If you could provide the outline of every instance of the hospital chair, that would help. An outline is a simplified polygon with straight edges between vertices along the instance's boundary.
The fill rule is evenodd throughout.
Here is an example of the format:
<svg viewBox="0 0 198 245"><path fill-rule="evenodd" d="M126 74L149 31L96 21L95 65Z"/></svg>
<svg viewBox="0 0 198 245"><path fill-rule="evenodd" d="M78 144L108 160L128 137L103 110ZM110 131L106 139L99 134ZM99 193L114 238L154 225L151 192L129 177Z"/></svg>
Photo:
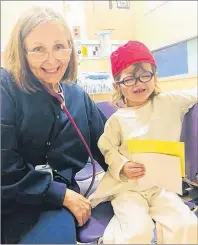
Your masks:
<svg viewBox="0 0 198 245"><path fill-rule="evenodd" d="M197 189L197 180L196 173L198 173L198 162L197 141L198 133L197 126L198 104L196 104L189 111L185 116L182 128L181 137L181 141L185 141L185 145L186 153L185 151L186 159L186 177L185 181L190 185L191 183ZM92 210L92 214L88 222L84 226L77 229L77 240L82 243L91 243L95 244L102 237L106 227L114 214L113 209L110 202L106 202L100 204ZM92 167L90 163L88 163L85 168L76 175L76 179L80 187L83 195L90 183L90 180L92 176ZM108 118L114 113L116 109L111 106L110 102L98 102L97 105L107 118ZM192 211L195 207L195 203L184 201L189 207ZM94 192L96 188L99 181L96 175L96 180L94 185L90 194ZM97 163L97 174L104 172ZM156 243L156 239L154 235L152 243Z"/></svg>

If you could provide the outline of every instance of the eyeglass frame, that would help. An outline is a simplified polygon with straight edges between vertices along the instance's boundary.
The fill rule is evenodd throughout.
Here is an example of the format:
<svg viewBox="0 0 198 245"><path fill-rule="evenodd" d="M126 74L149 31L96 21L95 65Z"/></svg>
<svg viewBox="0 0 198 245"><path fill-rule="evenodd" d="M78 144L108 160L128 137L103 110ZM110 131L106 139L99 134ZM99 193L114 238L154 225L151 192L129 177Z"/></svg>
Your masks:
<svg viewBox="0 0 198 245"><path fill-rule="evenodd" d="M122 78L124 79L118 82L115 82L119 85L123 84L127 87L130 87L135 85L137 82L138 81L142 82L140 83L145 83L150 82L155 74L154 72L149 71L145 71L141 73L138 77L132 76L128 76L124 78ZM139 78L145 73L150 73L151 77L150 80L149 80L145 82L144 82ZM135 80L134 84L130 85L126 85L124 80L127 78L130 78L128 77L135 78Z"/></svg>
<svg viewBox="0 0 198 245"><path fill-rule="evenodd" d="M41 53L48 54L47 58L46 58L42 60L34 59L37 61L46 61L49 57L49 53L51 52L43 52ZM70 51L70 55L73 49L71 48L65 48L61 50L65 50ZM26 54L29 55L35 53L34 51L26 51ZM58 60L63 60L65 59L55 58L53 54L53 57Z"/></svg>

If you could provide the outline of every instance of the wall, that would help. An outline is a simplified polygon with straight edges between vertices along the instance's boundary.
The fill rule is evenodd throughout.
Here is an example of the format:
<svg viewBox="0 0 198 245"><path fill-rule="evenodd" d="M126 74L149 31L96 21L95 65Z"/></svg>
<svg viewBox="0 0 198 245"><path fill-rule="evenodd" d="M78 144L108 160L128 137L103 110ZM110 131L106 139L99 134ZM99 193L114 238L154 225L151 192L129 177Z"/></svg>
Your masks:
<svg viewBox="0 0 198 245"><path fill-rule="evenodd" d="M136 15L136 38L146 43L151 50L156 49L172 43L176 42L196 36L197 36L197 1L160 1L162 5L152 10L150 7L152 1L135 1Z"/></svg>
<svg viewBox="0 0 198 245"><path fill-rule="evenodd" d="M67 1L63 0L61 1L1 1L1 65L3 62L3 50L5 47L7 43L10 36L12 30L15 24L21 13L33 6L47 6L51 7L56 11L60 12L66 20L71 30L73 26L80 26L81 32L80 38L82 39L86 39L86 29L84 16L84 12L83 7L84 9L83 1Z"/></svg>
<svg viewBox="0 0 198 245"><path fill-rule="evenodd" d="M152 49L156 49L168 44L188 38L197 35L197 1L130 1L130 10L118 9L116 1L112 1L113 8L109 10L109 1L1 1L1 44L3 49L5 45L15 22L21 12L33 5L48 5L61 12L72 24L80 25L81 22L82 39L98 39L96 32L106 29L113 29L111 37L112 40L121 40L138 39L143 41ZM155 10L151 8L151 2L153 6L158 6ZM66 10L68 5L69 5L70 11ZM165 2L162 6L158 4Z"/></svg>
<svg viewBox="0 0 198 245"><path fill-rule="evenodd" d="M125 40L134 39L135 37L135 27L134 10L132 1L130 1L131 7L130 5L130 9L118 9L117 6L117 2L112 0L112 4L113 8L109 10L109 1L84 1L84 5L87 33L87 38L90 39L97 39L96 33L100 31L109 29L113 30L112 32L111 39L114 40Z"/></svg>
<svg viewBox="0 0 198 245"><path fill-rule="evenodd" d="M79 72L109 72L110 70L110 63L109 59L96 59L98 58L94 59L95 58L91 59L91 58L89 59L84 59L79 62L80 63L79 68Z"/></svg>
<svg viewBox="0 0 198 245"><path fill-rule="evenodd" d="M198 72L198 38L194 38L196 39L189 40L187 44L188 60L188 70L189 74L196 74L197 76Z"/></svg>
<svg viewBox="0 0 198 245"><path fill-rule="evenodd" d="M81 40L87 39L86 31L85 18L84 5L83 1L67 1L63 0L63 7L65 11L65 18L71 30L72 30L72 27L75 26L80 27L80 32L79 39L83 39Z"/></svg>
<svg viewBox="0 0 198 245"><path fill-rule="evenodd" d="M195 87L197 87L197 76L191 76L185 75L187 76L181 75L183 76L178 76L167 78L165 78L159 79L159 86L163 92L164 91L178 90L189 89Z"/></svg>
<svg viewBox="0 0 198 245"><path fill-rule="evenodd" d="M63 3L63 1L1 1L1 51L5 46L8 40L12 30L17 20L21 13L28 9L32 6L41 6L43 5L51 7L57 11L58 11L63 14L64 14Z"/></svg>
<svg viewBox="0 0 198 245"><path fill-rule="evenodd" d="M182 74L195 75L197 76L197 10L198 1L135 1L135 17L136 23L135 27L136 39L143 42L153 51L156 58L159 73L161 77L165 77Z"/></svg>

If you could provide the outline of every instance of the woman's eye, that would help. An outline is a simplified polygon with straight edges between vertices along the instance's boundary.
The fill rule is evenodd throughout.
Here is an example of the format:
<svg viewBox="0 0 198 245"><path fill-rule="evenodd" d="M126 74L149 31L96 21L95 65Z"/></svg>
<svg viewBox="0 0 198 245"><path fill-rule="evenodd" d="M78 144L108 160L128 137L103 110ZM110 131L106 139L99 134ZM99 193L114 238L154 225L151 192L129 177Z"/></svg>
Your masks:
<svg viewBox="0 0 198 245"><path fill-rule="evenodd" d="M61 44L57 44L55 47L56 50L64 49L65 48L64 45Z"/></svg>
<svg viewBox="0 0 198 245"><path fill-rule="evenodd" d="M36 52L44 52L43 48L40 46L35 48L31 51Z"/></svg>

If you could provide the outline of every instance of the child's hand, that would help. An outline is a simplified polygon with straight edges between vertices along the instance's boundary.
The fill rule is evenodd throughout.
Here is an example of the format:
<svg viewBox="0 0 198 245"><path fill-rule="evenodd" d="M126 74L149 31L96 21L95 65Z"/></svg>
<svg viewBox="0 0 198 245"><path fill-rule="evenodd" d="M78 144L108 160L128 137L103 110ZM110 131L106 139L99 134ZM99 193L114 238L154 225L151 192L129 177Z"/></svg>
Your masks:
<svg viewBox="0 0 198 245"><path fill-rule="evenodd" d="M145 172L145 168L143 164L137 163L130 161L126 163L125 164L122 169L120 173L129 179L138 179L144 176Z"/></svg>

